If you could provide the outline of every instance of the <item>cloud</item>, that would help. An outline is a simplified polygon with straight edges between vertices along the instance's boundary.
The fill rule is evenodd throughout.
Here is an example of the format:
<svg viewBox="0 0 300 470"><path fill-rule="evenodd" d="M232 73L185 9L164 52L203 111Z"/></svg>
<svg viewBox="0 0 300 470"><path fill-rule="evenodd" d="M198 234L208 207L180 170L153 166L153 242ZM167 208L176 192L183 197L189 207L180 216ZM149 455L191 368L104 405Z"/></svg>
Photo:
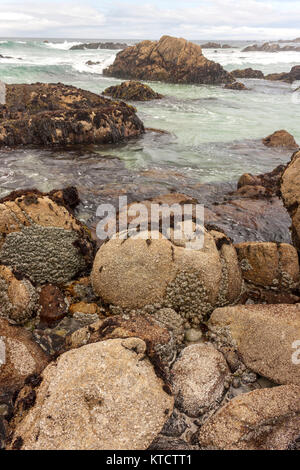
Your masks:
<svg viewBox="0 0 300 470"><path fill-rule="evenodd" d="M164 34L168 34L195 39L268 39L289 38L300 36L300 5L298 1L289 0L282 2L275 0L202 0L195 1L189 0L185 2L177 0L155 0L144 3L139 0L115 1L77 0L76 4L67 2L43 1L4 2L0 1L0 28L2 36L30 36L106 38L156 38Z"/></svg>

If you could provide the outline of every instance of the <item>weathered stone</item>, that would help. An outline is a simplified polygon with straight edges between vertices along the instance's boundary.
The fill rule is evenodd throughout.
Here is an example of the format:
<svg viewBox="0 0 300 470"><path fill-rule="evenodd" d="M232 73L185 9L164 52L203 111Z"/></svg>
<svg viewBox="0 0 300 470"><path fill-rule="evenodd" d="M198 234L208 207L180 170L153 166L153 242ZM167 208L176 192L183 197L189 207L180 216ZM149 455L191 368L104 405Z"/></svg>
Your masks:
<svg viewBox="0 0 300 470"><path fill-rule="evenodd" d="M62 319L67 315L68 311L68 306L64 296L60 289L56 286L49 284L41 288L39 300L40 308L39 314L41 322L45 324L50 326Z"/></svg>
<svg viewBox="0 0 300 470"><path fill-rule="evenodd" d="M100 296L106 303L130 310L140 308L159 303L163 307L174 308L186 321L198 326L206 314L210 313L217 306L235 303L241 294L242 282L236 252L228 238L222 232L204 230L204 246L200 249L190 249L194 245L186 240L166 239L160 233L152 231L147 233L144 239L132 237L125 240L118 238L112 239L101 247L96 256L91 277L92 283L96 294Z"/></svg>
<svg viewBox="0 0 300 470"><path fill-rule="evenodd" d="M38 296L35 289L29 280L21 277L16 274L14 274L12 270L6 266L0 265L0 317L3 317L15 323L24 323L36 314L38 307Z"/></svg>
<svg viewBox="0 0 300 470"><path fill-rule="evenodd" d="M278 384L293 384L300 385L300 368L293 359L293 355L296 353L295 346L300 337L300 305L241 305L234 307L227 307L215 310L209 320L208 325L212 337L220 347L227 346L238 353L240 359L249 369Z"/></svg>
<svg viewBox="0 0 300 470"><path fill-rule="evenodd" d="M208 419L201 429L199 435L200 448L226 450L288 450L299 437L300 431L300 387L287 385L280 387L258 390L236 397L219 410L214 416Z"/></svg>
<svg viewBox="0 0 300 470"><path fill-rule="evenodd" d="M96 144L115 143L129 137L138 136L144 132L143 124L137 116L134 108L121 102L115 102L90 92L61 84L35 84L33 85L7 85L6 98L6 105L0 107L0 146L36 145L45 146L84 144Z"/></svg>
<svg viewBox="0 0 300 470"><path fill-rule="evenodd" d="M252 284L263 287L271 288L278 291L295 289L299 284L299 263L297 251L292 245L284 244L279 244L267 242L247 242L235 245L237 252L244 279Z"/></svg>
<svg viewBox="0 0 300 470"><path fill-rule="evenodd" d="M164 36L158 41L144 41L117 54L114 64L103 71L103 75L129 79L161 81L173 83L195 83L214 84L229 83L233 81L232 76L223 69L221 65L208 60L203 56L201 47L184 39L179 39L168 36Z"/></svg>
<svg viewBox="0 0 300 470"><path fill-rule="evenodd" d="M280 188L281 180L283 173L285 170L285 165L280 165L272 171L268 173L258 175L254 175L247 173L243 174L240 178L238 182L238 190L246 186L256 186L265 188L266 191L265 196L274 196L278 195Z"/></svg>
<svg viewBox="0 0 300 470"><path fill-rule="evenodd" d="M294 138L291 134L284 130L280 130L275 132L271 135L263 139L263 143L265 146L272 147L285 147L291 149L295 149L299 148L299 147Z"/></svg>
<svg viewBox="0 0 300 470"><path fill-rule="evenodd" d="M106 42L104 43L98 42L96 43L85 43L77 45L72 46L69 50L84 50L89 49L87 50L93 49L91 50L99 49L118 50L123 49L127 49L128 45L124 43L120 43Z"/></svg>
<svg viewBox="0 0 300 470"><path fill-rule="evenodd" d="M289 83L300 80L300 66L294 66L289 73L276 73L270 74L266 76L266 80L277 81L283 81ZM299 49L296 51L300 52L300 48L296 48ZM294 48L291 49L295 50Z"/></svg>
<svg viewBox="0 0 300 470"><path fill-rule="evenodd" d="M36 394L35 405L25 414L21 399L17 400L15 418L12 427L14 431L9 448L13 448L20 443L19 448L23 450L141 450L147 449L153 440L159 433L173 411L173 398L164 391L164 384L155 374L153 367L145 356L146 344L138 338L129 338L106 341L88 345L76 350L70 351L60 356L55 364L51 364L42 372L43 380Z"/></svg>
<svg viewBox="0 0 300 470"><path fill-rule="evenodd" d="M47 364L49 360L47 356L38 345L34 342L31 334L23 328L12 326L4 319L0 319L0 399L2 394L9 393L13 393L17 390L22 387L26 379L30 376L40 374Z"/></svg>
<svg viewBox="0 0 300 470"><path fill-rule="evenodd" d="M296 152L292 157L291 161L283 174L281 184L281 193L283 201L292 219L292 236L294 244L300 252L300 182L300 152Z"/></svg>
<svg viewBox="0 0 300 470"><path fill-rule="evenodd" d="M230 373L226 362L222 354L209 344L195 344L185 348L173 366L171 372L172 386L175 399L175 403L178 408L189 416L196 417L211 409L214 409L222 399L225 388L225 384L229 377Z"/></svg>
<svg viewBox="0 0 300 470"><path fill-rule="evenodd" d="M73 304L69 307L69 313L73 315L77 313L83 313L81 314L92 315L97 314L101 311L97 304L93 303L78 302Z"/></svg>
<svg viewBox="0 0 300 470"><path fill-rule="evenodd" d="M115 99L138 101L147 101L155 99L161 99L163 96L155 92L147 85L140 82L134 81L128 81L121 84L122 85L112 86L106 89L102 94L110 96Z"/></svg>
<svg viewBox="0 0 300 470"><path fill-rule="evenodd" d="M14 192L0 201L0 262L9 266L22 275L39 284L48 283L56 284L66 282L83 272L89 271L94 255L94 245L87 230L68 210L63 204L59 204L49 195L33 190Z"/></svg>

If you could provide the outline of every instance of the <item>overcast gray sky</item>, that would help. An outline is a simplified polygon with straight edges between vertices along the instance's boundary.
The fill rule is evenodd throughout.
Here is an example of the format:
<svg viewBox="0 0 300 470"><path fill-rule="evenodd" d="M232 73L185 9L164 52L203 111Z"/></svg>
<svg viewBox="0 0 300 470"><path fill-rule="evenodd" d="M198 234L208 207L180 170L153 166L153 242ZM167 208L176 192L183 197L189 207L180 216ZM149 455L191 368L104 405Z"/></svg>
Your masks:
<svg viewBox="0 0 300 470"><path fill-rule="evenodd" d="M143 2L139 0L77 0L73 2L52 0L24 1L6 1L0 0L0 36L38 37L87 38L157 38L164 34L185 37L189 39L269 39L292 38L300 36L300 0L295 0L195 0L152 0Z"/></svg>

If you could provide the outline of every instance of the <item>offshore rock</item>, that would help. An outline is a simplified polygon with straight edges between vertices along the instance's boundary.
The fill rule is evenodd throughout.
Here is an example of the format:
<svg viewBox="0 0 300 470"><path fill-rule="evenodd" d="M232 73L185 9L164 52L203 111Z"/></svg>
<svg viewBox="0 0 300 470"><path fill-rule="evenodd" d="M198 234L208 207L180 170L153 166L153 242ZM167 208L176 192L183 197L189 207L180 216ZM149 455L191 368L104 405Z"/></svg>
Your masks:
<svg viewBox="0 0 300 470"><path fill-rule="evenodd" d="M163 36L159 41L144 41L117 54L114 64L103 71L103 75L139 80L147 80L160 81L172 83L198 84L215 84L230 83L234 80L231 75L223 69L221 65L207 59L203 56L201 47L184 39L167 36Z"/></svg>
<svg viewBox="0 0 300 470"><path fill-rule="evenodd" d="M263 139L263 143L265 146L272 147L285 147L291 149L295 149L299 148L299 147L294 138L291 134L284 130L280 130L275 132L271 135Z"/></svg>
<svg viewBox="0 0 300 470"><path fill-rule="evenodd" d="M102 94L110 96L115 99L119 99L127 101L149 101L155 99L161 99L163 96L153 91L149 86L136 81L128 81L121 84L122 85L112 86L106 89Z"/></svg>

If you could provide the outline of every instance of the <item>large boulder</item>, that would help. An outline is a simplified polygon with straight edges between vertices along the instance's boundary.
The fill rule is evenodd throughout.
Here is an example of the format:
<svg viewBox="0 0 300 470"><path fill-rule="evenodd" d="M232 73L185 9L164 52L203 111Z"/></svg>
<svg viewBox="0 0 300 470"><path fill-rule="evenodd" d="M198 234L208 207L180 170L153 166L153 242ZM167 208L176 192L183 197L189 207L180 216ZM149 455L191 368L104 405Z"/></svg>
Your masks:
<svg viewBox="0 0 300 470"><path fill-rule="evenodd" d="M144 132L143 124L137 116L134 108L121 102L115 102L90 92L62 84L35 84L31 85L6 85L6 104L0 107L0 146L34 145L45 146L83 144L96 144L115 143L127 138L140 135Z"/></svg>
<svg viewBox="0 0 300 470"><path fill-rule="evenodd" d="M27 379L32 376L38 376L49 362L49 358L38 345L33 340L31 333L20 327L12 326L5 320L0 318L0 405L2 396L8 393L12 394L17 390L22 387Z"/></svg>
<svg viewBox="0 0 300 470"><path fill-rule="evenodd" d="M227 450L288 450L300 436L300 387L294 386L283 386L280 387L258 390L236 397L219 410L214 416L208 419L201 429L199 435L199 444L204 449Z"/></svg>
<svg viewBox="0 0 300 470"><path fill-rule="evenodd" d="M172 368L171 373L172 384L176 407L191 417L196 417L211 409L213 409L221 402L225 389L226 381L230 376L229 369L223 355L219 352L210 344L197 344L186 347L179 356Z"/></svg>
<svg viewBox="0 0 300 470"><path fill-rule="evenodd" d="M268 147L283 147L291 149L295 149L299 148L299 147L294 138L291 134L284 130L280 130L275 132L267 137L263 139L263 144Z"/></svg>
<svg viewBox="0 0 300 470"><path fill-rule="evenodd" d="M300 366L292 359L295 352L294 346L300 337L300 304L294 305L242 305L217 309L213 313L208 324L211 336L219 347L227 347L236 352L243 363L250 369L277 384L293 384L300 385Z"/></svg>
<svg viewBox="0 0 300 470"><path fill-rule="evenodd" d="M127 101L149 101L155 99L161 99L163 96L155 92L147 85L140 82L134 81L126 81L121 84L116 86L112 86L106 89L102 94L110 96L115 99L119 99Z"/></svg>
<svg viewBox="0 0 300 470"><path fill-rule="evenodd" d="M191 84L195 83L204 84L214 84L229 83L233 81L232 75L225 71L221 65L209 60L204 57L200 46L181 38L176 38L168 36L164 36L158 41L144 41L117 54L114 64L103 71L103 75L131 79L161 81L173 83L182 83Z"/></svg>
<svg viewBox="0 0 300 470"><path fill-rule="evenodd" d="M283 72L284 73L276 73L270 74L265 77L267 80L276 81L283 81L289 83L300 80L300 65L292 67L291 71L287 73ZM299 50L300 52L300 47Z"/></svg>
<svg viewBox="0 0 300 470"><path fill-rule="evenodd" d="M58 199L57 192L53 194L44 194L35 190L14 192L0 201L0 262L14 269L18 274L19 278L25 276L37 284L52 283L57 284L69 281L81 272L88 272L93 262L94 250L94 245L86 228L75 218L62 201Z"/></svg>
<svg viewBox="0 0 300 470"><path fill-rule="evenodd" d="M12 435L9 449L34 450L146 450L159 433L173 411L173 397L164 391L164 382L157 377L153 368L146 356L146 344L138 338L126 338L106 341L88 345L76 350L69 351L60 356L56 362L49 365L42 374L42 383L36 391L36 398L29 409L24 409L24 400L32 391L24 389L20 394L16 404L15 418L11 425Z"/></svg>
<svg viewBox="0 0 300 470"><path fill-rule="evenodd" d="M299 252L300 250L300 152L296 152L292 157L291 162L287 166L286 170L283 174L281 182L281 194L285 205L292 219L292 235L293 241Z"/></svg>
<svg viewBox="0 0 300 470"><path fill-rule="evenodd" d="M222 233L213 230L209 231L204 229L204 247L197 249L192 249L189 243L185 240L168 239L159 233L154 231L142 233L137 237L131 236L124 240L117 236L101 246L96 256L91 277L92 283L95 293L101 297L104 302L125 310L140 309L155 304L174 309L184 318L186 323L198 326L205 316L213 311L215 307L236 302L241 294L242 280L236 252L229 239Z"/></svg>

